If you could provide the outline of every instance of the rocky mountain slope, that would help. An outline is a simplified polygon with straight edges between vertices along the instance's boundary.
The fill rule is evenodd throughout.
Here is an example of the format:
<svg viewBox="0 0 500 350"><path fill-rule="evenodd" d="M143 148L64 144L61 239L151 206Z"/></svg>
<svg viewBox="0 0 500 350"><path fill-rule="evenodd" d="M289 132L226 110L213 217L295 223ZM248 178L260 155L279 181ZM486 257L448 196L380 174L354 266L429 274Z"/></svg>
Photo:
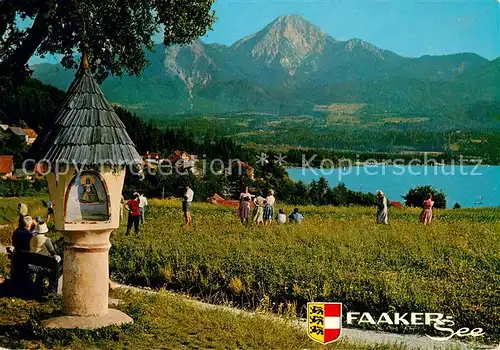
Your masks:
<svg viewBox="0 0 500 350"><path fill-rule="evenodd" d="M349 102L368 103L397 112L418 112L427 113L460 103L466 91L474 91L473 100L500 99L500 94L494 83L483 89L478 89L474 84L480 84L483 88L486 81L494 81L498 71L493 68L499 64L471 53L442 56L424 56L417 58L408 58L377 47L360 39L341 41L336 40L299 16L281 16L260 31L242 39L230 46L203 43L199 41L187 46L175 46L166 48L162 45L157 46L155 52L148 54L151 64L140 77L109 78L103 85L103 90L109 100L141 113L152 115L241 112L241 111L298 114L311 112L314 105ZM56 65L42 64L34 67L35 77L65 90L74 74Z"/></svg>

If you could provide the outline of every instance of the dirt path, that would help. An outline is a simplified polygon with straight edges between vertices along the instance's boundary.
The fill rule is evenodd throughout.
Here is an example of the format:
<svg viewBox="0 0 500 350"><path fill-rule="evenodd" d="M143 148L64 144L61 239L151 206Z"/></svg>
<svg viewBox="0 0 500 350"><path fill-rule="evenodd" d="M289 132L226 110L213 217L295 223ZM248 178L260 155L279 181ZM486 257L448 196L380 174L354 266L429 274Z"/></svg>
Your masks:
<svg viewBox="0 0 500 350"><path fill-rule="evenodd" d="M472 345L456 341L452 341L436 342L424 336L416 335L405 335L381 332L347 328L342 328L342 338L348 340L358 343L379 344L401 344L406 346L410 349L436 350L441 349L489 349L500 350L500 343L498 346ZM207 308L224 310L233 314L245 317L254 317L258 313L250 312L235 308L204 303L194 299L186 298L186 301L193 303L201 307ZM156 294L156 291L118 284L114 284L113 288L124 289L136 292ZM296 326L307 329L307 323L305 319L300 319L294 322ZM285 320L270 314L265 314L264 316L274 319L278 322L282 322ZM163 291L163 293L172 293L167 291Z"/></svg>

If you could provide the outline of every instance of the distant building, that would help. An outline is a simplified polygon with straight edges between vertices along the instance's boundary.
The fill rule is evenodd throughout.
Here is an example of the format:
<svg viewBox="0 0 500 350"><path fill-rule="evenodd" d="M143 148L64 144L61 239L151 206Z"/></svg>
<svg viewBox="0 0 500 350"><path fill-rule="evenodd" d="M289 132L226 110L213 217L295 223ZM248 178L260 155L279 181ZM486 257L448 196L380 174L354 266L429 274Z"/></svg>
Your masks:
<svg viewBox="0 0 500 350"><path fill-rule="evenodd" d="M13 135L23 139L27 144L29 139L29 137L28 136L22 128L18 127L9 127L7 130Z"/></svg>
<svg viewBox="0 0 500 350"><path fill-rule="evenodd" d="M10 137L10 133L8 132L9 126L5 124L0 124L0 139L5 139L9 137Z"/></svg>
<svg viewBox="0 0 500 350"><path fill-rule="evenodd" d="M13 156L11 155L0 155L0 176L5 179L5 178L9 178L13 176L14 169Z"/></svg>
<svg viewBox="0 0 500 350"><path fill-rule="evenodd" d="M153 163L158 164L161 158L160 153L156 152L151 152L147 151L143 158L144 159L146 163Z"/></svg>
<svg viewBox="0 0 500 350"><path fill-rule="evenodd" d="M28 139L27 143L30 145L34 143L37 137L38 136L36 132L32 129L26 128L28 129L23 129L23 130L26 134L28 136L27 141Z"/></svg>
<svg viewBox="0 0 500 350"><path fill-rule="evenodd" d="M390 206L392 206L392 207L400 209L403 208L403 204L401 202L395 201L390 201Z"/></svg>
<svg viewBox="0 0 500 350"><path fill-rule="evenodd" d="M251 180L255 180L254 169L250 164L242 161L236 161L236 160L231 163L231 166L226 169L226 175L231 175L235 169L239 169L236 171L240 172L241 170L241 175L245 175L247 177Z"/></svg>
<svg viewBox="0 0 500 350"><path fill-rule="evenodd" d="M175 167L180 170L185 170L189 171L194 174L198 173L197 172L196 167L198 160L198 155L191 155L184 151L176 150L178 151L173 152L167 160Z"/></svg>

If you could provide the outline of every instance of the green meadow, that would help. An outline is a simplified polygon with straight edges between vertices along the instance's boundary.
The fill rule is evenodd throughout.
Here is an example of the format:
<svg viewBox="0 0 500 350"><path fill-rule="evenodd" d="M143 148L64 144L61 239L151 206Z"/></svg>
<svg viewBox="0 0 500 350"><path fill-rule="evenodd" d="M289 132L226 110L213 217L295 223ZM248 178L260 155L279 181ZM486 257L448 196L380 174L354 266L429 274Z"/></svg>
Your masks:
<svg viewBox="0 0 500 350"><path fill-rule="evenodd" d="M418 223L418 209L390 209L389 226L375 225L375 209L354 207L302 207L305 221L300 225L242 226L232 209L197 202L193 208L194 226L186 228L182 224L182 215L179 201L153 201L140 235L131 234L126 237L123 226L113 235L110 256L110 266L113 278L125 283L183 291L211 302L230 302L249 308L263 307L278 312L304 314L306 301L342 302L350 311L391 312L439 312L453 317L457 325L463 327L482 327L490 338L499 338L500 332L500 209L436 210L433 224L426 227ZM401 328L389 330L401 332L424 332L429 330ZM293 207L277 205L289 213Z"/></svg>
<svg viewBox="0 0 500 350"><path fill-rule="evenodd" d="M305 217L303 224L260 226L253 224L244 227L235 215L234 209L203 203L193 203L193 227L184 227L180 202L172 200L151 200L146 220L139 235L132 233L126 236L124 224L111 236L110 269L112 279L123 283L179 291L212 303L229 303L248 309L269 311L288 316L304 316L307 301L342 302L347 310L359 312L368 311L375 315L384 312L437 312L454 317L457 327L482 327L486 333L485 341L500 339L500 215L500 209L479 209L435 210L435 220L427 228L418 222L418 209L389 209L389 225L375 225L375 208L347 207L300 207ZM386 328L381 329L404 333L432 333L432 328ZM276 205L288 213L294 208L286 205ZM53 238L57 241L60 236L53 232Z"/></svg>
<svg viewBox="0 0 500 350"><path fill-rule="evenodd" d="M117 308L125 312L134 319L134 324L121 327L107 327L96 331L73 330L49 330L42 327L40 321L49 317L61 308L60 300L53 299L40 302L15 299L0 298L0 346L17 349L188 349L320 349L357 350L403 350L407 348L399 345L370 345L363 343L348 342L341 340L326 347L309 339L307 334L304 330L292 325L289 321L272 319L266 314L256 314L246 317L234 314L224 310L200 307L184 297L165 293L150 295L125 291L113 291L110 296L121 301Z"/></svg>

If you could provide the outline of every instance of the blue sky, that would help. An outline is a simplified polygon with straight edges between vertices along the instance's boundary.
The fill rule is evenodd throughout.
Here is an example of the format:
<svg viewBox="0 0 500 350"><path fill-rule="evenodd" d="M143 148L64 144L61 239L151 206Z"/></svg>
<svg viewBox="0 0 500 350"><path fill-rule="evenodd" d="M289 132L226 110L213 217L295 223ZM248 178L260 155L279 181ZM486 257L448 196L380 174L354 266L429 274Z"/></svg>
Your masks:
<svg viewBox="0 0 500 350"><path fill-rule="evenodd" d="M438 55L465 52L473 52L489 59L500 57L500 0L370 0L286 0L216 0L214 7L218 18L212 30L203 40L207 42L215 42L229 45L243 37L259 31L276 18L285 14L299 14L339 41L356 37L369 42L381 48L390 50L404 56L415 57L427 54ZM41 59L33 58L29 63L38 63ZM46 59L53 62L54 58Z"/></svg>
<svg viewBox="0 0 500 350"><path fill-rule="evenodd" d="M309 0L282 1L274 0L217 0L214 6L218 19L212 31L204 40L208 42L217 42L223 44L230 44L243 37L260 30L277 17L284 14L299 14L338 40L344 40L357 37L382 48L390 50L402 55L412 57L427 54L435 55L462 52L475 52L489 59L500 57L500 0L448 0L434 1L402 0L370 1L348 0L341 1Z"/></svg>

